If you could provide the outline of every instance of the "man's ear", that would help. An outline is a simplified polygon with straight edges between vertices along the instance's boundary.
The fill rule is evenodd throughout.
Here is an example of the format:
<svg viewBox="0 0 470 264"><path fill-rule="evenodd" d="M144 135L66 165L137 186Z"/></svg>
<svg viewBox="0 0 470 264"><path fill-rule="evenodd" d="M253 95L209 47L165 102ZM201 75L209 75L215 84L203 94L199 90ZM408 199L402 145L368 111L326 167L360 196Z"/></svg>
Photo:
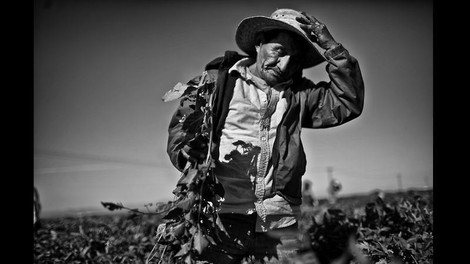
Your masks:
<svg viewBox="0 0 470 264"><path fill-rule="evenodd" d="M255 45L255 49L257 53L259 53L260 47L261 47L264 42L265 44L265 37L263 32L260 32L256 37Z"/></svg>
<svg viewBox="0 0 470 264"><path fill-rule="evenodd" d="M259 53L262 43L257 44L259 45L255 45L255 49L257 54L259 54Z"/></svg>

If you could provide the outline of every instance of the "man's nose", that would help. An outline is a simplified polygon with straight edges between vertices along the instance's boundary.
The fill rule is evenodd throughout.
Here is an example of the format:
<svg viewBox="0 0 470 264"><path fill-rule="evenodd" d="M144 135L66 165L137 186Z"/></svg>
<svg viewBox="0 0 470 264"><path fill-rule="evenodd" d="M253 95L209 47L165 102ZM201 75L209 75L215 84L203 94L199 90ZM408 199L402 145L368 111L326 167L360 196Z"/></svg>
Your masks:
<svg viewBox="0 0 470 264"><path fill-rule="evenodd" d="M286 72L288 68L291 61L291 57L290 55L286 55L278 58L278 63L277 65L279 69L283 72Z"/></svg>

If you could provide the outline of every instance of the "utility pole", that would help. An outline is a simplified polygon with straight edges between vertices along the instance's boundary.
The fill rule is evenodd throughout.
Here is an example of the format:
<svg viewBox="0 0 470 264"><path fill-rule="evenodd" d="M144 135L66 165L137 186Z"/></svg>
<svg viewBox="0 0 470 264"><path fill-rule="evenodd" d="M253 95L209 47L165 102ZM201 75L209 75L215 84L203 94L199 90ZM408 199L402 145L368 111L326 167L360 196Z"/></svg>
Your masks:
<svg viewBox="0 0 470 264"><path fill-rule="evenodd" d="M397 175L398 189L401 193L402 190L402 179L401 181L402 176L399 172Z"/></svg>
<svg viewBox="0 0 470 264"><path fill-rule="evenodd" d="M429 186L429 180L428 182L429 178L427 175L424 177L425 185L425 187L428 188Z"/></svg>
<svg viewBox="0 0 470 264"><path fill-rule="evenodd" d="M328 184L328 188L327 188L329 195L329 203L331 204L335 204L337 199L337 194L341 189L341 183L333 179L332 172L333 174L333 168L330 166L327 167Z"/></svg>
<svg viewBox="0 0 470 264"><path fill-rule="evenodd" d="M332 182L330 181L333 179L332 175L333 171L333 167L329 166L328 165L327 170L328 182Z"/></svg>

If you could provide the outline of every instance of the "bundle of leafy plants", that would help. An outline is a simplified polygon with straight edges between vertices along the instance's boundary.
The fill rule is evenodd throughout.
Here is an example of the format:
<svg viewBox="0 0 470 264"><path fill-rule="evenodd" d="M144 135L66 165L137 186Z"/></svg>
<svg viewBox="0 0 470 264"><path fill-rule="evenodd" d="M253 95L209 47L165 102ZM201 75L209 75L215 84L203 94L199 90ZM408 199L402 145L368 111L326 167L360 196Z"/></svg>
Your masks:
<svg viewBox="0 0 470 264"><path fill-rule="evenodd" d="M215 85L215 81L206 70L200 78L195 79L186 84L179 83L163 97L164 102L179 99L188 102L193 111L181 118L181 128L185 134L185 138L177 145L177 150L195 142L198 144L203 143L207 145L207 152L205 159L197 160L189 157L181 176L173 192L175 199L162 206L163 211L168 211L164 217L165 223L160 224L157 231L157 242L149 257L149 261L154 259L164 263L194 263L198 256L206 249L209 244L216 244L221 232L225 232L218 215L218 210L224 195L224 189L213 173L214 163L211 153L212 146L213 120L212 104Z"/></svg>

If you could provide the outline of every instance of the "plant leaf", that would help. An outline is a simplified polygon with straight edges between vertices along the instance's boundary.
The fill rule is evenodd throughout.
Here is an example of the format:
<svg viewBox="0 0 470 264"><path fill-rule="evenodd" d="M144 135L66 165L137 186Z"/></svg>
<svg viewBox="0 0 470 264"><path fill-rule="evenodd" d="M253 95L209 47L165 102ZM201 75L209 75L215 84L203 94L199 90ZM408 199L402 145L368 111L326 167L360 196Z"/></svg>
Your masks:
<svg viewBox="0 0 470 264"><path fill-rule="evenodd" d="M177 239L183 235L185 230L185 223L184 221L180 223L175 225L171 230L172 235Z"/></svg>
<svg viewBox="0 0 470 264"><path fill-rule="evenodd" d="M189 169L179 180L177 184L178 185L187 185L193 182L194 178L198 175L199 171L196 169Z"/></svg>
<svg viewBox="0 0 470 264"><path fill-rule="evenodd" d="M189 192L187 196L182 200L178 202L176 206L179 208L180 208L185 212L189 211L195 203L196 199L195 199L196 197L194 193L193 192Z"/></svg>
<svg viewBox="0 0 470 264"><path fill-rule="evenodd" d="M176 207L172 209L171 209L166 216L163 217L163 219L174 219L180 216L183 211L181 208L177 207Z"/></svg>
<svg viewBox="0 0 470 264"><path fill-rule="evenodd" d="M228 234L220 219L220 217L217 217L215 222L219 229L228 236Z"/></svg>
<svg viewBox="0 0 470 264"><path fill-rule="evenodd" d="M191 248L191 242L188 242L182 245L180 250L178 251L174 257L180 257L185 255L188 254Z"/></svg>
<svg viewBox="0 0 470 264"><path fill-rule="evenodd" d="M111 211L118 210L119 210L123 209L123 205L119 203L105 202L101 202L102 205L107 209Z"/></svg>
<svg viewBox="0 0 470 264"><path fill-rule="evenodd" d="M225 191L223 185L219 182L218 181L215 185L215 194L219 195L220 197L224 197L225 193Z"/></svg>
<svg viewBox="0 0 470 264"><path fill-rule="evenodd" d="M191 254L188 254L185 259L184 261L186 261L183 263L187 264L191 264L195 263L195 262L192 257Z"/></svg>
<svg viewBox="0 0 470 264"><path fill-rule="evenodd" d="M166 212L175 207L175 204L171 201L170 201L166 203L160 202L155 204L156 208L155 210L157 213L161 213Z"/></svg>
<svg viewBox="0 0 470 264"><path fill-rule="evenodd" d="M172 101L180 98L185 95L189 94L192 91L196 89L194 86L192 86L178 82L173 88L165 93L165 94L162 98L163 101L166 102Z"/></svg>
<svg viewBox="0 0 470 264"><path fill-rule="evenodd" d="M194 244L193 246L196 251L200 254L206 249L209 243L209 242L205 237L203 233L200 230L195 234L194 239Z"/></svg>
<svg viewBox="0 0 470 264"><path fill-rule="evenodd" d="M192 113L184 120L182 128L184 131L185 129L187 133L194 134L201 128L202 122L204 117L204 113L203 112L198 110L199 111L195 111Z"/></svg>

